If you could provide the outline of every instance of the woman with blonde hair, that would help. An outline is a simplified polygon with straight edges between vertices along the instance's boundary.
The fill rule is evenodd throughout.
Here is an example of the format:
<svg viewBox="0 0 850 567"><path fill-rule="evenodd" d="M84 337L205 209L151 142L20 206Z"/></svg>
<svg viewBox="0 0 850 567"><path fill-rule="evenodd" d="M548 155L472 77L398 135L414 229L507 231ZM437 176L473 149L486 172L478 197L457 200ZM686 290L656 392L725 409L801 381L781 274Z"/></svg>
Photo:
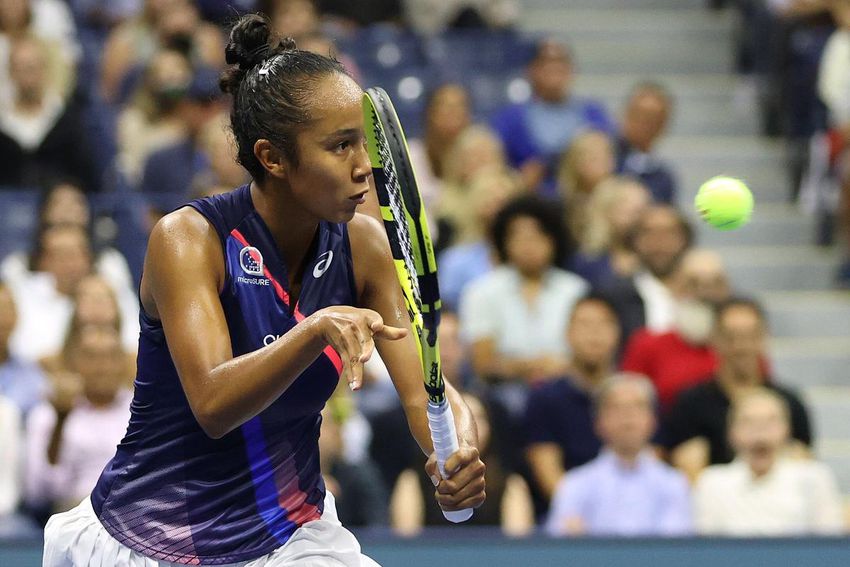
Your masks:
<svg viewBox="0 0 850 567"><path fill-rule="evenodd" d="M615 167L615 160L612 142L604 132L590 131L579 135L563 155L558 168L557 176L558 188L565 207L565 219L569 233L574 240L580 240L585 228L586 211L588 199L598 184L613 174Z"/></svg>
<svg viewBox="0 0 850 567"><path fill-rule="evenodd" d="M573 256L569 269L582 276L595 287L615 277L624 277L633 273L637 266L637 259L630 243L630 235L641 212L651 201L651 195L646 187L636 180L621 176L607 178L597 185L587 202L585 227L578 239L579 248L578 253Z"/></svg>
<svg viewBox="0 0 850 567"><path fill-rule="evenodd" d="M444 184L437 208L440 227L440 248L453 244L458 243L458 229L465 222L471 182L480 171L486 170L499 171L509 175L513 173L507 163L503 145L495 133L487 127L479 125L473 125L466 128L457 138L446 156L443 173Z"/></svg>

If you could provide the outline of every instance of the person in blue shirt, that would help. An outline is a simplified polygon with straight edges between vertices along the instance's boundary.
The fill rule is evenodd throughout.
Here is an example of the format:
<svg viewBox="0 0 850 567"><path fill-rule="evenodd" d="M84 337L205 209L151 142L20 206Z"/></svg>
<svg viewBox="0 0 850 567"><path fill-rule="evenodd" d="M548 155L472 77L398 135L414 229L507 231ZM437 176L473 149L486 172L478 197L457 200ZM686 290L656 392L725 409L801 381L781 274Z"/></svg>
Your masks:
<svg viewBox="0 0 850 567"><path fill-rule="evenodd" d="M598 130L614 135L615 127L603 104L573 95L571 91L573 80L573 64L571 55L566 46L554 39L544 39L538 45L534 56L527 68L527 75L532 91L531 101L509 106L500 111L493 117L491 124L503 140L510 164L520 170L527 188L536 188L548 195L555 195L554 169L559 158L568 148L575 137L583 131Z"/></svg>
<svg viewBox="0 0 850 567"><path fill-rule="evenodd" d="M127 432L89 497L71 511L53 516L45 528L44 566L87 565L133 566L164 562L193 565L239 564L248 567L291 565L373 567L377 564L361 553L358 541L340 523L321 474L318 441L323 406L342 379L354 391L362 386L363 368L376 346L394 381L410 428L428 459L425 470L434 478L436 499L446 511L480 506L484 500L484 475L473 418L454 387L446 386L456 417L460 449L446 461L449 478L439 478L428 429L422 369L383 226L375 219L356 212L366 201L372 169L366 148L361 90L337 61L295 48L294 40L273 38L268 18L252 13L236 21L225 53L231 66L222 74L221 88L232 96L231 120L241 164L252 174L253 182L226 193L197 200L163 217L151 232L140 289L141 322L135 390Z"/></svg>
<svg viewBox="0 0 850 567"><path fill-rule="evenodd" d="M616 160L616 173L634 177L649 189L655 202L675 205L677 190L677 183L674 173L667 164L654 153L656 143L664 133L673 109L673 99L667 89L658 83L642 82L633 88L626 104L619 134L615 142Z"/></svg>
<svg viewBox="0 0 850 567"><path fill-rule="evenodd" d="M656 427L654 387L648 379L640 375L619 374L607 379L599 388L595 404L595 427L605 446L597 458L567 473L559 483L552 501L546 525L546 532L554 536L683 536L693 532L693 520L688 481L682 473L662 462L655 454L649 442Z"/></svg>

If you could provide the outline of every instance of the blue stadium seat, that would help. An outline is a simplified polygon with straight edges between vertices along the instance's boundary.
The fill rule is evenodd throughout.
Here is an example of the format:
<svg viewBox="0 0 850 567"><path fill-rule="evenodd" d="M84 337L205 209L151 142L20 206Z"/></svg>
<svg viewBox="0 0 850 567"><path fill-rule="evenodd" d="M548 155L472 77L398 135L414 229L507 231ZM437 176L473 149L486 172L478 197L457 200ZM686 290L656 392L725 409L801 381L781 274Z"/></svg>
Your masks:
<svg viewBox="0 0 850 567"><path fill-rule="evenodd" d="M13 252L23 249L29 250L32 236L36 226L36 214L40 195L38 190L17 188L0 187L0 259Z"/></svg>

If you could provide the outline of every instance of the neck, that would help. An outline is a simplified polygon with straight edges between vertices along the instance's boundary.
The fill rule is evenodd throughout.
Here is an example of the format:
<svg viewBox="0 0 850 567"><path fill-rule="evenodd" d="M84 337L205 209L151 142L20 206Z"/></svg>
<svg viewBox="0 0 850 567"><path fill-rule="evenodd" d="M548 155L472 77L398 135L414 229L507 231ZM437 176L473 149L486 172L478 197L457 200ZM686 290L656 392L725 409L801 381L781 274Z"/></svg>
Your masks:
<svg viewBox="0 0 850 567"><path fill-rule="evenodd" d="M763 376L757 366L745 370L733 368L728 364L721 363L718 372L718 379L720 383L730 396L734 396L737 391L759 385L763 382Z"/></svg>
<svg viewBox="0 0 850 567"><path fill-rule="evenodd" d="M634 468L641 453L641 449L634 450L632 449L609 447L620 462L622 464L628 468Z"/></svg>
<svg viewBox="0 0 850 567"><path fill-rule="evenodd" d="M588 390L593 390L607 377L611 374L611 365L579 360L574 358L569 363L570 372L573 376L578 379L583 386Z"/></svg>
<svg viewBox="0 0 850 567"><path fill-rule="evenodd" d="M0 364L7 362L10 358L10 354L8 346L8 341L2 341L0 344Z"/></svg>
<svg viewBox="0 0 850 567"><path fill-rule="evenodd" d="M15 101L15 108L19 113L28 114L35 114L42 110L43 104L43 96L39 93L20 94L20 92Z"/></svg>
<svg viewBox="0 0 850 567"><path fill-rule="evenodd" d="M260 189L255 182L251 184L251 194L255 208L270 230L271 234L287 265L290 277L294 277L300 266L315 235L320 219L313 216L294 204L294 199L275 198L270 195L271 191Z"/></svg>

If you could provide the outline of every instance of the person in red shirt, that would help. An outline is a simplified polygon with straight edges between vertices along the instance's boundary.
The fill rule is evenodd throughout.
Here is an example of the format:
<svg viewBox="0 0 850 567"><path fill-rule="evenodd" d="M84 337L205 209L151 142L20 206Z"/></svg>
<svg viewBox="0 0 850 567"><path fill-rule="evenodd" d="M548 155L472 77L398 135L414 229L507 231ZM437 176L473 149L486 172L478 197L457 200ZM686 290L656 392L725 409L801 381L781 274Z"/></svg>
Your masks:
<svg viewBox="0 0 850 567"><path fill-rule="evenodd" d="M683 389L709 379L717 367L717 359L709 343L709 339L713 323L712 305L726 300L730 295L730 288L725 268L718 253L704 249L693 249L684 256L678 270L675 286L677 294L676 314L673 329L663 333L654 333L645 327L635 332L627 343L621 363L623 371L642 373L649 377L655 385L658 394L661 413L666 413Z"/></svg>

